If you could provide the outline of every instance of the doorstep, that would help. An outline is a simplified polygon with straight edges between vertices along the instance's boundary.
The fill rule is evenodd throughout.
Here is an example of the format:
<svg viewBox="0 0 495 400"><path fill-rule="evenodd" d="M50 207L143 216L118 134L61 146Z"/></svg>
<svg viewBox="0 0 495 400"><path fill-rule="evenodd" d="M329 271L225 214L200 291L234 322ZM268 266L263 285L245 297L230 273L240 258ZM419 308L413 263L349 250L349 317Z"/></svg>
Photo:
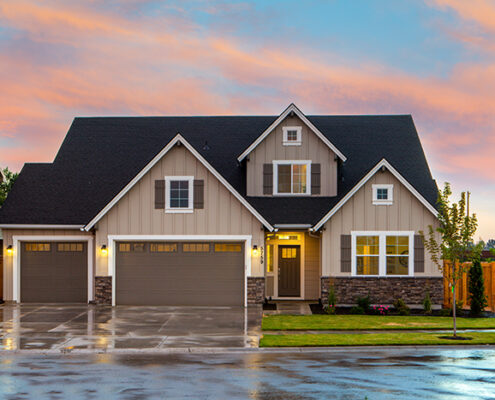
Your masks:
<svg viewBox="0 0 495 400"><path fill-rule="evenodd" d="M276 304L277 310L264 310L263 313L265 315L312 315L310 304L316 303L313 301L297 301L299 300L292 301L288 300L282 301L275 300L270 302Z"/></svg>

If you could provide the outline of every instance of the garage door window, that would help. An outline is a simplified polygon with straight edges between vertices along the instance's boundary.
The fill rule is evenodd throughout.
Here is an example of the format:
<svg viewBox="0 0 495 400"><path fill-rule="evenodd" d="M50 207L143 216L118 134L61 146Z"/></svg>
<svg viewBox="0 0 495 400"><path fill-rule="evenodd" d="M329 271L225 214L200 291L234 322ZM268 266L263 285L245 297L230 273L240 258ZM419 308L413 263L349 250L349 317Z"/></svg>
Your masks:
<svg viewBox="0 0 495 400"><path fill-rule="evenodd" d="M57 251L60 252L82 252L83 250L83 244L81 243L58 243L57 246Z"/></svg>
<svg viewBox="0 0 495 400"><path fill-rule="evenodd" d="M217 243L219 244L215 244L215 252L241 252L242 248L241 244L223 243Z"/></svg>
<svg viewBox="0 0 495 400"><path fill-rule="evenodd" d="M145 247L145 243L119 243L119 251L122 252L144 252Z"/></svg>
<svg viewBox="0 0 495 400"><path fill-rule="evenodd" d="M177 252L178 248L177 243L151 243L150 246L150 251L153 252L159 252L157 253L166 252Z"/></svg>
<svg viewBox="0 0 495 400"><path fill-rule="evenodd" d="M210 245L207 243L184 243L183 246L183 252L209 252L210 250Z"/></svg>
<svg viewBox="0 0 495 400"><path fill-rule="evenodd" d="M50 243L26 243L26 251L33 252L49 252L51 249Z"/></svg>

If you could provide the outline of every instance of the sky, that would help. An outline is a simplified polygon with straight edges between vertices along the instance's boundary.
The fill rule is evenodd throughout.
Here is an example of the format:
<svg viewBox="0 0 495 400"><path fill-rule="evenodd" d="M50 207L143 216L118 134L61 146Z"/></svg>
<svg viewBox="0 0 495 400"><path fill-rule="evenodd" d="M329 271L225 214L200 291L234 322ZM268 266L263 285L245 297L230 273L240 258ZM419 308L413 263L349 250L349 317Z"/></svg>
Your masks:
<svg viewBox="0 0 495 400"><path fill-rule="evenodd" d="M468 189L472 194L471 209L479 218L478 238L495 238L495 0L400 0L212 1L192 0L176 1L128 0L0 0L0 166L19 171L25 162L52 162L74 116L153 115L279 115L292 101L306 114L412 114L434 177L441 187L446 180L452 184L455 196Z"/></svg>

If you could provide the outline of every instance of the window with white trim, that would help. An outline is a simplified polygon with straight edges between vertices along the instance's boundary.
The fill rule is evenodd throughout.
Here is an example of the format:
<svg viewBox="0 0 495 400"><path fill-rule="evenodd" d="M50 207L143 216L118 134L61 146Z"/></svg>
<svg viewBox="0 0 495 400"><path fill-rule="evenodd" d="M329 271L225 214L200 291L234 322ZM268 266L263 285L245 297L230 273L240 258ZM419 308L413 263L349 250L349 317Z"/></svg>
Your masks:
<svg viewBox="0 0 495 400"><path fill-rule="evenodd" d="M391 232L383 231L365 231L363 232L352 232L352 276L413 276L414 270L413 259L414 243L414 231L395 231Z"/></svg>
<svg viewBox="0 0 495 400"><path fill-rule="evenodd" d="M311 161L287 161L273 161L274 168L273 169L273 193L276 195L307 195L312 194L310 190L311 186L310 179Z"/></svg>
<svg viewBox="0 0 495 400"><path fill-rule="evenodd" d="M302 127L298 126L294 126L290 127L283 127L283 145L286 146L300 146L302 142L301 135L302 137Z"/></svg>
<svg viewBox="0 0 495 400"><path fill-rule="evenodd" d="M194 176L165 176L166 203L166 207L165 211L168 213L193 213L193 188Z"/></svg>
<svg viewBox="0 0 495 400"><path fill-rule="evenodd" d="M373 198L373 205L393 205L393 184L372 184Z"/></svg>

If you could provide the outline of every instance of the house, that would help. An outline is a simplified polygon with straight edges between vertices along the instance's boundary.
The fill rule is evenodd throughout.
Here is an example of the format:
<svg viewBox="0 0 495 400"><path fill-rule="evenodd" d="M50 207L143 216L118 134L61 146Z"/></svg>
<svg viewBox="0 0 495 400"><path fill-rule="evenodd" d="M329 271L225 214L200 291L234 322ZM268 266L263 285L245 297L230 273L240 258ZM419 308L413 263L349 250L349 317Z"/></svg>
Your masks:
<svg viewBox="0 0 495 400"><path fill-rule="evenodd" d="M410 115L382 116L305 116L293 103L278 116L168 117L112 117L75 119L53 163L26 163L0 214L0 224L4 239L4 299L19 302L89 302L136 305L243 305L262 302L264 298L296 300L327 300L329 286L333 284L340 304L354 304L356 296L370 294L374 303L390 303L399 296L412 305L421 303L427 290L435 304L443 303L443 277L426 253L418 231L437 225L436 188L412 119Z"/></svg>

